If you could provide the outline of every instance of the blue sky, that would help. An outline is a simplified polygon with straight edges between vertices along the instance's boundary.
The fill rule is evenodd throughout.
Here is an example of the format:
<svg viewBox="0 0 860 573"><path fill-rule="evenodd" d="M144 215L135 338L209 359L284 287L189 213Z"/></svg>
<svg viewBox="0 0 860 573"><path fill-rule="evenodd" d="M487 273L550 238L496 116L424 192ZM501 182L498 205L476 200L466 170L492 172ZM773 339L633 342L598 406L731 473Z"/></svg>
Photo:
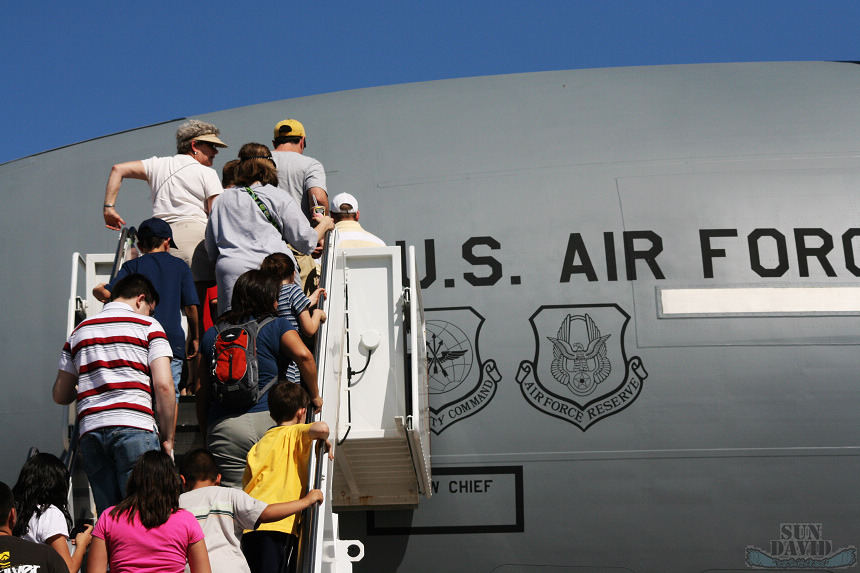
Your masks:
<svg viewBox="0 0 860 573"><path fill-rule="evenodd" d="M0 94L0 163L91 138L173 119L292 97L380 85L460 77L562 69L739 61L860 60L860 0L583 0L518 2L504 1L397 1L223 2L149 2L17 2L4 5L0 27L4 84Z"/></svg>

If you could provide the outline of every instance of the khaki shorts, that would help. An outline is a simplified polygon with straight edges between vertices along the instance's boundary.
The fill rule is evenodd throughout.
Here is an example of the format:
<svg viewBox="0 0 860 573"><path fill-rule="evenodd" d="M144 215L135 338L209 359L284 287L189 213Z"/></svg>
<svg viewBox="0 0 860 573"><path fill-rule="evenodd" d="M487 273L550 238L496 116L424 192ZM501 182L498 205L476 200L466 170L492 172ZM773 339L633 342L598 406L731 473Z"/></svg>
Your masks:
<svg viewBox="0 0 860 573"><path fill-rule="evenodd" d="M304 293L308 296L318 288L320 276L320 266L317 260L311 256L303 254L291 247L298 266L298 271L301 278L301 286Z"/></svg>
<svg viewBox="0 0 860 573"><path fill-rule="evenodd" d="M173 235L173 239L177 247L170 250L171 254L185 261L191 269L194 281L215 281L215 264L209 259L206 249L204 240L206 225L198 221L184 220L186 221L175 222L170 224Z"/></svg>
<svg viewBox="0 0 860 573"><path fill-rule="evenodd" d="M267 410L259 412L249 412L242 415L222 418L209 425L207 433L207 447L215 458L221 474L223 486L241 488L248 452L263 436L267 430L275 425Z"/></svg>

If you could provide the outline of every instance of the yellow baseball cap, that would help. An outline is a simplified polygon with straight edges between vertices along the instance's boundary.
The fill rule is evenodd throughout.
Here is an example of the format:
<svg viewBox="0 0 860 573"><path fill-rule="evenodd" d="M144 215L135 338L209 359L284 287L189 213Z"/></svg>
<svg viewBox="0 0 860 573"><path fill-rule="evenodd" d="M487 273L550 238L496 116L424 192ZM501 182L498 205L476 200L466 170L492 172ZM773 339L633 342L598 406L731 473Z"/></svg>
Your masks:
<svg viewBox="0 0 860 573"><path fill-rule="evenodd" d="M298 120L292 119L286 119L275 125L274 132L274 139L284 136L302 137L306 137L304 126Z"/></svg>

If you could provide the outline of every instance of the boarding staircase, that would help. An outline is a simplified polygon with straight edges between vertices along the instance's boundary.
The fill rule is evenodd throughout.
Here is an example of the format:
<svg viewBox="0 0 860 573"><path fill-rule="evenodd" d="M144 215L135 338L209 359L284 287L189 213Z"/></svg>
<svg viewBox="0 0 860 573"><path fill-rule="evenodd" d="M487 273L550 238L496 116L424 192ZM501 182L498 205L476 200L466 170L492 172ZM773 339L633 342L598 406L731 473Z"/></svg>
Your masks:
<svg viewBox="0 0 860 573"><path fill-rule="evenodd" d="M324 491L324 502L305 511L299 550L299 572L349 573L365 552L360 540L340 540L337 512L352 509L400 509L417 507L421 495L431 497L431 479L427 360L424 321L414 248L389 247L354 249L339 249L337 230L328 235L321 263L321 285L329 295L322 304L328 318L317 333L315 353L318 371L318 383L324 404L321 412L307 421L324 420L332 430L335 461L315 450L309 465L309 485ZM103 305L91 295L92 287L113 277L124 261L134 256L134 229L122 229L115 254L73 254L68 331L86 317L98 313ZM77 522L93 519L95 509L85 476L77 463L75 415L74 403L64 415L67 422L63 458L74 474L69 495L70 512ZM192 448L203 446L194 413L194 397L180 397L175 452L177 458Z"/></svg>

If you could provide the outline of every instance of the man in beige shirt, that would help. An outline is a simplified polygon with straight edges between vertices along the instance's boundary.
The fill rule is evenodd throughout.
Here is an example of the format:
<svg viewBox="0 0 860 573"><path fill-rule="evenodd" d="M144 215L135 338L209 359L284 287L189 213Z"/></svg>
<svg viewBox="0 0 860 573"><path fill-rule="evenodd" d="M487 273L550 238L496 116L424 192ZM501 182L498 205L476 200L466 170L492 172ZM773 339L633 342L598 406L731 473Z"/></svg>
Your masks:
<svg viewBox="0 0 860 573"><path fill-rule="evenodd" d="M358 222L360 214L357 201L354 196L348 193L340 193L333 198L330 204L331 215L335 223L335 227L339 235L338 247L342 248L381 247L387 246L380 238L364 230Z"/></svg>

